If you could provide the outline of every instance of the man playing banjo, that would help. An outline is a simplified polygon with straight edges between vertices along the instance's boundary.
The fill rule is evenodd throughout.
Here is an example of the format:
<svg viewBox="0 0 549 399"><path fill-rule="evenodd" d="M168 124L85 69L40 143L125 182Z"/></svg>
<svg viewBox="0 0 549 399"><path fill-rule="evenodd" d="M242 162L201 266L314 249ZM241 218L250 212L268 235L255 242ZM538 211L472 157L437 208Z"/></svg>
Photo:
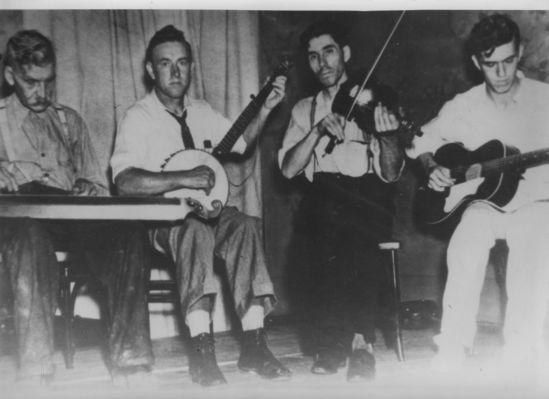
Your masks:
<svg viewBox="0 0 549 399"><path fill-rule="evenodd" d="M216 219L206 221L193 214L188 216L183 222L156 229L151 234L155 246L174 260L183 318L190 331L193 354L190 360L190 373L193 381L204 386L223 384L225 380L216 362L213 338L210 332L211 311L217 290L214 279L214 255L222 259L236 312L242 323L241 354L237 365L241 369L271 379L290 377L291 372L277 360L266 346L263 325L264 316L271 311L275 303L273 286L266 266L261 237L260 220L242 213L234 207L224 207ZM185 170L164 171L161 166L167 157L178 149L211 144L215 147L232 124L203 101L189 98L188 93L193 63L190 45L181 31L170 25L156 32L148 44L145 61L147 73L154 83L154 90L131 107L120 122L111 163L114 181L121 195L156 195L184 188L209 191L215 187L216 174L208 165L201 165ZM272 82L273 88L258 113L234 145L232 151L242 153L258 136L270 111L281 102L285 93L285 76L279 76Z"/></svg>

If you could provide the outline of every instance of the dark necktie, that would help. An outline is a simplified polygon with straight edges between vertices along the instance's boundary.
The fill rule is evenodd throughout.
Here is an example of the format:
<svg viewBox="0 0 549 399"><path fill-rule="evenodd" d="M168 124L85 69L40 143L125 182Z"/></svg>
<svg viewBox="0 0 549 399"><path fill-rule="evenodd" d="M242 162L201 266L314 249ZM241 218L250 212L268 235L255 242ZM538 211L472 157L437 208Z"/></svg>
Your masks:
<svg viewBox="0 0 549 399"><path fill-rule="evenodd" d="M183 116L179 117L171 112L167 112L176 119L180 125L181 129L181 134L183 141L183 142L185 149L194 149L195 147L193 139L189 128L186 122L187 112L187 110L185 110L182 115Z"/></svg>

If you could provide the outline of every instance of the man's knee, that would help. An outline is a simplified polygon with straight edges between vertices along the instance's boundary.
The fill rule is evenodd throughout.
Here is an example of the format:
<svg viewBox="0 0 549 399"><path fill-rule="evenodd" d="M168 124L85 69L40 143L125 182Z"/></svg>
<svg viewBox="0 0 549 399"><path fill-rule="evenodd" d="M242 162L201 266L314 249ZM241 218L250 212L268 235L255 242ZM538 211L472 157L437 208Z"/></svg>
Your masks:
<svg viewBox="0 0 549 399"><path fill-rule="evenodd" d="M474 202L465 209L460 222L460 225L464 225L472 227L476 227L480 230L485 229L486 224L490 223L493 218L495 213L500 213L495 208L488 204L483 202Z"/></svg>
<svg viewBox="0 0 549 399"><path fill-rule="evenodd" d="M49 234L40 221L33 219L24 218L19 220L13 224L13 238L14 242L22 242L27 241L30 243L36 243L37 240L49 239Z"/></svg>
<svg viewBox="0 0 549 399"><path fill-rule="evenodd" d="M212 236L211 228L203 221L199 219L192 217L188 217L185 221L182 230L186 234L190 234L194 236L200 236L198 237L207 236Z"/></svg>
<svg viewBox="0 0 549 399"><path fill-rule="evenodd" d="M257 217L252 216L244 214L240 214L238 218L234 219L233 226L234 231L239 233L246 234L258 234L261 230L261 220Z"/></svg>

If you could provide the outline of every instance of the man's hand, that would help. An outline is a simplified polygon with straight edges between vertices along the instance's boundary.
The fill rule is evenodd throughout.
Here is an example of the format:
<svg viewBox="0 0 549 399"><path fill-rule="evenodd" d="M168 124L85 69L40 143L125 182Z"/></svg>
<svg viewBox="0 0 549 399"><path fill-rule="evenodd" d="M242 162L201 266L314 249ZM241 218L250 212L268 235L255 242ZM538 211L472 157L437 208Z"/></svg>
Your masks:
<svg viewBox="0 0 549 399"><path fill-rule="evenodd" d="M206 192L207 196L215 185L215 174L213 170L209 167L205 165L201 165L190 170L185 172L184 187L194 189L202 189Z"/></svg>
<svg viewBox="0 0 549 399"><path fill-rule="evenodd" d="M285 95L285 88L287 77L285 76L278 76L273 83L273 90L271 91L264 104L264 107L269 110L271 110L275 107L281 102Z"/></svg>
<svg viewBox="0 0 549 399"><path fill-rule="evenodd" d="M325 117L317 124L317 128L320 135L328 134L335 137L338 143L341 143L345 137L343 128L344 124L343 121L344 117L333 113L331 113Z"/></svg>
<svg viewBox="0 0 549 399"><path fill-rule="evenodd" d="M10 192L17 192L19 189L18 185L16 181L15 175L9 171L6 167L0 165L0 190Z"/></svg>
<svg viewBox="0 0 549 399"><path fill-rule="evenodd" d="M429 174L429 180L428 187L436 191L443 191L444 189L453 185L455 181L454 179L450 177L450 171L449 169L439 165L435 165L437 166L432 167Z"/></svg>
<svg viewBox="0 0 549 399"><path fill-rule="evenodd" d="M378 103L374 110L374 118L376 130L379 133L381 133L393 131L399 128L400 124L394 113L390 111L384 106L380 103Z"/></svg>
<svg viewBox="0 0 549 399"><path fill-rule="evenodd" d="M95 184L85 179L77 179L72 189L72 194L78 196L97 196L98 192L97 188Z"/></svg>

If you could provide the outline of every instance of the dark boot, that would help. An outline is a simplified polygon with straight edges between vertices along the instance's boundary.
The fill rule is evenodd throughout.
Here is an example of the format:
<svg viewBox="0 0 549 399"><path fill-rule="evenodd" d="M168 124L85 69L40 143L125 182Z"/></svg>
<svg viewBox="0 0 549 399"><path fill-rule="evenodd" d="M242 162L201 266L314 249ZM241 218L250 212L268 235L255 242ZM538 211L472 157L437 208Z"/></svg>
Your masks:
<svg viewBox="0 0 549 399"><path fill-rule="evenodd" d="M256 374L267 379L289 379L291 376L291 372L277 360L267 346L265 339L265 333L263 328L249 331L244 331L241 346L241 353L237 365L240 370Z"/></svg>
<svg viewBox="0 0 549 399"><path fill-rule="evenodd" d="M376 371L375 364L376 364L374 355L365 349L355 349L350 356L347 376L347 380L350 382L368 381L374 379Z"/></svg>
<svg viewBox="0 0 549 399"><path fill-rule="evenodd" d="M337 351L329 350L322 350L324 351L317 352L314 356L313 364L310 371L314 374L328 375L337 373L339 368L344 367L346 363L346 355Z"/></svg>
<svg viewBox="0 0 549 399"><path fill-rule="evenodd" d="M216 359L214 341L212 335L207 333L203 333L199 335L191 338L191 350L193 351L190 355L190 363L189 370L192 381L206 387L218 385L227 383L218 366Z"/></svg>

